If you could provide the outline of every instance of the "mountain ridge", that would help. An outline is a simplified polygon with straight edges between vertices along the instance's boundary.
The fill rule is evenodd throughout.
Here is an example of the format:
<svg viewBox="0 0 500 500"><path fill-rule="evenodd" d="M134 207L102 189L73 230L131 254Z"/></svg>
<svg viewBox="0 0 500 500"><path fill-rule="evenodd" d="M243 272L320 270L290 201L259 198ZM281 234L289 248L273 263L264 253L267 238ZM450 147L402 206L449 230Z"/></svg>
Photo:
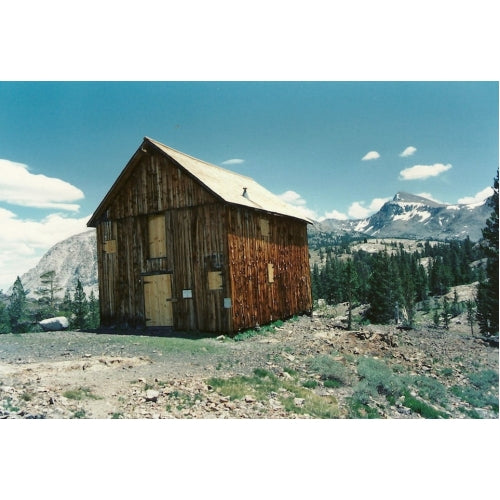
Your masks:
<svg viewBox="0 0 500 500"><path fill-rule="evenodd" d="M404 192L398 192L393 198L385 203L378 212L364 219L343 220L337 219L325 219L314 223L311 233L322 232L332 233L338 236L347 235L364 237L423 239L433 239L440 240L469 238L474 241L479 241L482 236L482 230L491 212L487 199L480 203L450 205L437 202L424 197Z"/></svg>

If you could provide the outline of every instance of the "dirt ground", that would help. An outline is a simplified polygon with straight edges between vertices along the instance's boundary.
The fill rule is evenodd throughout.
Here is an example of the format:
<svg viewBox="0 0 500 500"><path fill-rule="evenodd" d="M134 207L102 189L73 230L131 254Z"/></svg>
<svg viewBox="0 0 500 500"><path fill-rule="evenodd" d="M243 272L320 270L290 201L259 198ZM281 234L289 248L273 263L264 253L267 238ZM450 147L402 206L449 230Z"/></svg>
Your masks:
<svg viewBox="0 0 500 500"><path fill-rule="evenodd" d="M350 401L360 379L356 369L361 358L373 358L386 364L396 373L404 373L416 380L433 379L448 389L454 386L466 387L470 373L488 370L497 372L497 383L490 390L497 393L496 407L476 407L448 392L446 405L432 404L447 418L498 418L498 349L472 336L460 317L453 321L449 331L427 328L406 331L390 326L369 326L348 332L334 314L315 315L287 320L282 326L241 341L220 337L193 337L173 334L169 337L120 334L64 331L0 336L0 418L86 418L97 419L120 418L242 418L263 419L318 418L303 409L304 398L291 393L290 384L310 392L318 400L335 401L335 418L353 418ZM211 378L251 377L259 370L270 374L283 386L261 398L250 392L239 398L229 396L209 382ZM328 356L344 365L351 382L334 387L325 383L320 374L311 368L311 360L321 356ZM422 418L421 414L397 402L388 403L383 394L370 400L368 404L376 413L376 418ZM291 394L292 408L283 404L280 392Z"/></svg>

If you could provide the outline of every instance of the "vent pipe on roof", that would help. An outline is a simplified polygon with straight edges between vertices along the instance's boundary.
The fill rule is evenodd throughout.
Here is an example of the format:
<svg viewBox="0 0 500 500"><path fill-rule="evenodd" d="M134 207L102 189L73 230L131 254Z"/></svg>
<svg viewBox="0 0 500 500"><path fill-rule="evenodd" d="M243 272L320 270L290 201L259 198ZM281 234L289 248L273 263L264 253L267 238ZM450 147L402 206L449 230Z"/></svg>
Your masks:
<svg viewBox="0 0 500 500"><path fill-rule="evenodd" d="M248 199L247 187L243 187L243 191L242 196Z"/></svg>

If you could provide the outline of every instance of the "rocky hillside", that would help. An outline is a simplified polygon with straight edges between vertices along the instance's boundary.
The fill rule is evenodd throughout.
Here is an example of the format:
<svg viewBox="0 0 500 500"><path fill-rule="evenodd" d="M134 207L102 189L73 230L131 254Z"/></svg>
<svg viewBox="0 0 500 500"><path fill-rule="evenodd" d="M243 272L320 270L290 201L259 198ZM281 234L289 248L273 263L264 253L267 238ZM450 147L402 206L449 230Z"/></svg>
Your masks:
<svg viewBox="0 0 500 500"><path fill-rule="evenodd" d="M443 240L450 239L464 239L468 236L473 241L478 241L482 236L481 231L492 210L486 200L480 203L461 205L449 205L441 204L425 198L407 193L401 192L396 194L392 200L384 204L378 212L366 219L345 221L334 219L327 219L316 224L310 231L311 236L321 233L333 233L340 236L347 234L353 236L365 236L381 238L399 238Z"/></svg>
<svg viewBox="0 0 500 500"><path fill-rule="evenodd" d="M0 419L89 418L97 419L110 418L142 419L165 418L193 419L227 418L231 419L354 418L413 419L498 419L498 350L472 335L462 316L454 318L448 331L423 325L419 330L400 331L391 326L361 327L353 332L345 329L345 309L339 306L288 321L273 329L265 329L240 341L224 337L168 336L141 336L134 332L95 333L79 332L47 332L18 335L0 335Z"/></svg>
<svg viewBox="0 0 500 500"><path fill-rule="evenodd" d="M28 293L28 297L37 298L35 291L41 287L40 276L49 271L55 271L58 291L55 296L62 297L67 289L73 292L78 278L80 280L87 295L93 290L96 295L98 294L97 262L96 239L95 230L89 230L66 239L58 243L47 251L36 266L20 277L24 288Z"/></svg>

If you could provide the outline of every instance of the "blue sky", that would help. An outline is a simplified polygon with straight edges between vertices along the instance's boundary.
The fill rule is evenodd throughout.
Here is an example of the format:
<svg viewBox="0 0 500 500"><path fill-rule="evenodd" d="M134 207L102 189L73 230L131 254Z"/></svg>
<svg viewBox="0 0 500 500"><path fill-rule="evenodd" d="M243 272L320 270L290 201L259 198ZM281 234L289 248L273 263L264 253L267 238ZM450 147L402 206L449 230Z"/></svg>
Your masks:
<svg viewBox="0 0 500 500"><path fill-rule="evenodd" d="M0 82L0 217L10 236L2 244L3 259L0 268L0 288L6 289L17 275L27 271L52 243L85 229L85 223L146 135L179 150L254 178L271 191L303 209L309 217L361 218L372 214L399 190L424 195L445 203L459 203L485 198L498 166L498 82L199 82Z"/></svg>

